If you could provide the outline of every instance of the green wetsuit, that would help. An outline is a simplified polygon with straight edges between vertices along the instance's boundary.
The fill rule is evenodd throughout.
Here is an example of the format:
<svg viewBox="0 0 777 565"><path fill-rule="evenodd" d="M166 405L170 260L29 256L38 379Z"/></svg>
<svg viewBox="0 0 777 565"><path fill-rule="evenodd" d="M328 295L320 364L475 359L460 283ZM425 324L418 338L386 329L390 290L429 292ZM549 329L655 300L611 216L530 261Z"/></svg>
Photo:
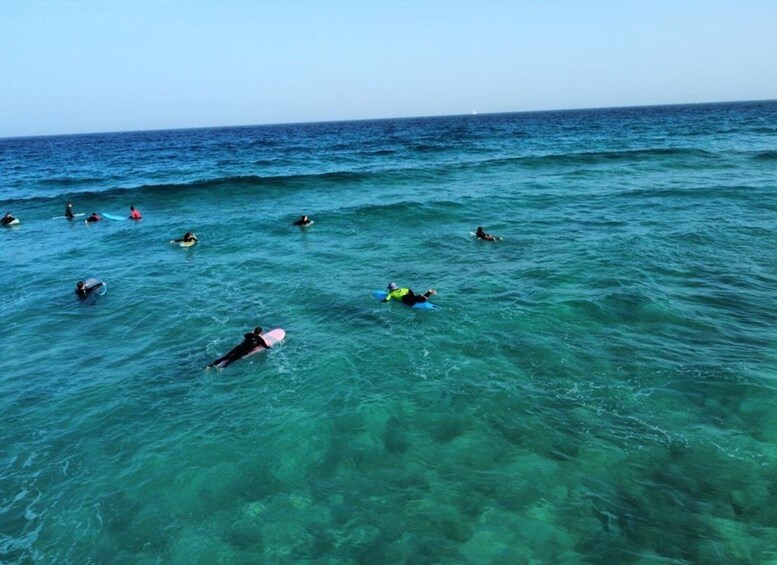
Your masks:
<svg viewBox="0 0 777 565"><path fill-rule="evenodd" d="M399 300L401 301L403 297L407 295L411 292L409 288L399 288L388 293L385 300L389 301L392 299Z"/></svg>

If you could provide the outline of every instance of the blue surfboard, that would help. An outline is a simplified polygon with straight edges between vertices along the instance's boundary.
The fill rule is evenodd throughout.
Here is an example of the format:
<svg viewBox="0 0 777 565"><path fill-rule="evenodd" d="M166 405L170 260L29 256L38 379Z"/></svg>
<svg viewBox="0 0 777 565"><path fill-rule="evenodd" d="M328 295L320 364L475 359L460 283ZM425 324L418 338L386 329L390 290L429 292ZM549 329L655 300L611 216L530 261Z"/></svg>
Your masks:
<svg viewBox="0 0 777 565"><path fill-rule="evenodd" d="M423 302L414 304L411 308L418 309L425 309L430 310L439 308L440 307L427 301ZM375 299L383 301L387 296L389 294L385 291L377 290L372 293Z"/></svg>
<svg viewBox="0 0 777 565"><path fill-rule="evenodd" d="M103 213L102 216L109 219L117 221L124 221L128 219L127 217L112 214L108 213Z"/></svg>

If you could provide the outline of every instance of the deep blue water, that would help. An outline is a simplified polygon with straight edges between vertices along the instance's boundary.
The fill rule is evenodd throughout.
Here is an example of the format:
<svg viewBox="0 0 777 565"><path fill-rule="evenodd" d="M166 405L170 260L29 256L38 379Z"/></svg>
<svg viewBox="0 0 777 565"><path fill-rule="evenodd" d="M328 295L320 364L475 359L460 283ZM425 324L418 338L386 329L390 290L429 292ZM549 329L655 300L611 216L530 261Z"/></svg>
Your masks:
<svg viewBox="0 0 777 565"><path fill-rule="evenodd" d="M0 139L0 209L21 219L20 225L0 230L1 286L6 293L0 307L0 563L577 563L686 563L765 562L777 559L777 380L777 102L745 103ZM203 369L256 325L287 330L282 345L218 371ZM438 311L414 310L371 297L391 280L419 291L436 288ZM142 222L104 220L94 226L58 218L69 200L77 213L127 214L131 204L144 214ZM97 275L108 283L108 294L80 303L73 293L76 280ZM469 235L479 224L504 240L484 243ZM201 240L191 249L169 244L188 230ZM303 231L290 224L303 213L316 223Z"/></svg>

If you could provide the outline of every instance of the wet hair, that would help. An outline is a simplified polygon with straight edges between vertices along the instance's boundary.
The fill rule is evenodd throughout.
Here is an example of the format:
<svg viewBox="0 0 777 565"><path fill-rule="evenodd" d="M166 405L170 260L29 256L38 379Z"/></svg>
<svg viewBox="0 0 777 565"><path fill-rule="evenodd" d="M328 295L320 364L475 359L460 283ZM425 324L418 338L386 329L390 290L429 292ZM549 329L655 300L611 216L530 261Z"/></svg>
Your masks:
<svg viewBox="0 0 777 565"><path fill-rule="evenodd" d="M83 281L78 281L77 284L77 288L81 288L85 287L85 282Z"/></svg>
<svg viewBox="0 0 777 565"><path fill-rule="evenodd" d="M261 327L258 326L254 328L253 333L256 334L261 334L262 332L263 331Z"/></svg>

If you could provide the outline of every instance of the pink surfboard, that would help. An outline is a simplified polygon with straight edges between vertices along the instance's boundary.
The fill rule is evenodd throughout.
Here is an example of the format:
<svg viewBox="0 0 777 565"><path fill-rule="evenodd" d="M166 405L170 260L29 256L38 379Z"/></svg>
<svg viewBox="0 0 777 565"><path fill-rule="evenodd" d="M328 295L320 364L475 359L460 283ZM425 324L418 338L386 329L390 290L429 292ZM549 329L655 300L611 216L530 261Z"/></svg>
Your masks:
<svg viewBox="0 0 777 565"><path fill-rule="evenodd" d="M271 347L271 348L281 341L285 338L285 332L282 328L277 328L261 334L261 335L267 345ZM252 355L266 348L260 346L250 351L245 357Z"/></svg>

